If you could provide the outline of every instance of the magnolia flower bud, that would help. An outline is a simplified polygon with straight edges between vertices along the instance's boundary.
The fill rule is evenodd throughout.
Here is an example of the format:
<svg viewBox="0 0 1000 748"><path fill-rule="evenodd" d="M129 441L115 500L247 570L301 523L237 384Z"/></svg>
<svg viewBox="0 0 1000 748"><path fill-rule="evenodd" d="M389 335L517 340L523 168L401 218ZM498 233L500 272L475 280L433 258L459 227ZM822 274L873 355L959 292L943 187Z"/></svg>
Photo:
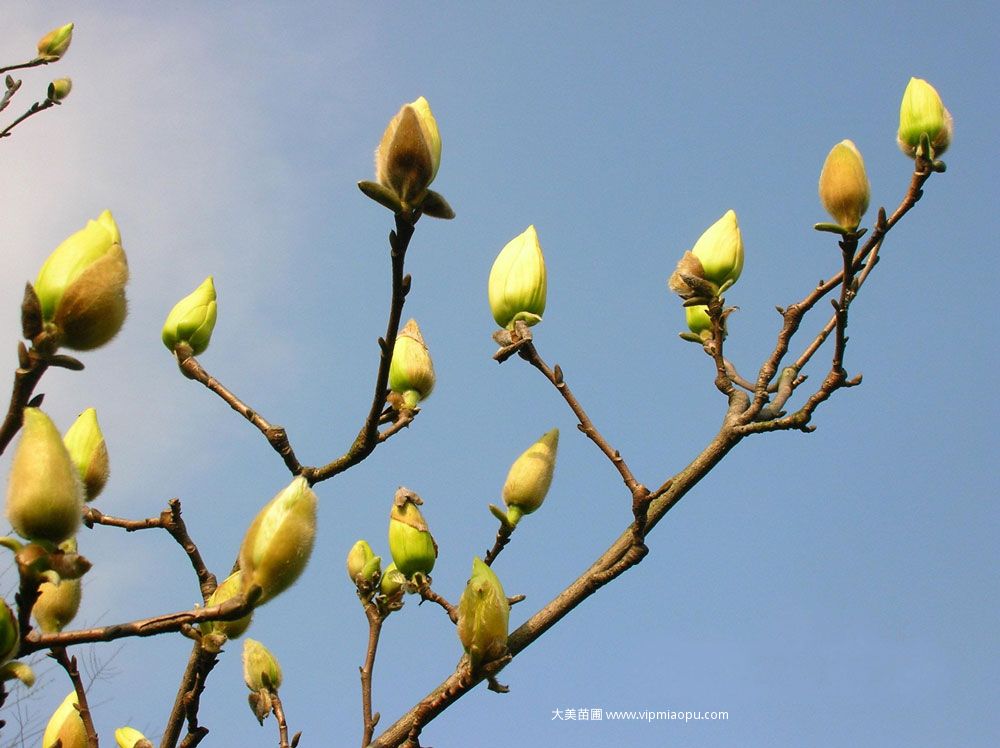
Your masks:
<svg viewBox="0 0 1000 748"><path fill-rule="evenodd" d="M19 626L17 618L5 600L0 599L0 665L4 665L17 655L19 648L20 641Z"/></svg>
<svg viewBox="0 0 1000 748"><path fill-rule="evenodd" d="M397 568L395 563L391 563L383 572L380 582L380 590L381 594L387 597L392 597L398 593L402 588L406 580L402 573Z"/></svg>
<svg viewBox="0 0 1000 748"><path fill-rule="evenodd" d="M243 576L243 591L259 585L263 591L257 605L265 603L292 585L304 570L311 554L315 537L317 498L304 477L298 476L259 512L249 527L240 549L239 563Z"/></svg>
<svg viewBox="0 0 1000 748"><path fill-rule="evenodd" d="M712 325L711 320L707 312L707 305L694 305L685 307L686 321L689 330L702 341L708 340L712 338Z"/></svg>
<svg viewBox="0 0 1000 748"><path fill-rule="evenodd" d="M120 330L127 312L125 285L128 279L127 261L122 247L119 230L110 212L106 210L95 220L89 221L86 227L70 236L55 249L43 265L34 284L34 289L40 302L43 319L61 344L73 349L88 350L101 346L111 340Z"/></svg>
<svg viewBox="0 0 1000 748"><path fill-rule="evenodd" d="M401 486L396 492L390 515L388 538L390 550L395 566L408 580L418 573L429 575L433 568L437 557L437 546L418 507L423 501L414 493Z"/></svg>
<svg viewBox="0 0 1000 748"><path fill-rule="evenodd" d="M436 121L425 97L420 97L415 101L403 106L387 127L375 155L376 180L394 193L403 205L419 205L427 189L436 176L440 164L441 150L441 141Z"/></svg>
<svg viewBox="0 0 1000 748"><path fill-rule="evenodd" d="M86 728L77 708L78 701L75 689L67 696L51 717L45 730L42 741L42 748L50 748L59 741L60 748L87 748L88 742Z"/></svg>
<svg viewBox="0 0 1000 748"><path fill-rule="evenodd" d="M691 251L701 264L704 278L720 287L728 287L737 281L742 271L744 260L744 249L735 211L729 210L701 235Z"/></svg>
<svg viewBox="0 0 1000 748"><path fill-rule="evenodd" d="M249 638L244 641L243 652L243 666L244 680L248 688L252 691L259 691L263 690L277 692L282 682L282 673L279 663L265 646L259 641Z"/></svg>
<svg viewBox="0 0 1000 748"><path fill-rule="evenodd" d="M211 621L200 623L200 629L204 635L215 634L220 634L229 639L235 639L241 636L250 625L253 615L253 610L239 619L228 621ZM241 570L237 570L217 586L215 590L206 601L206 607L213 607L241 594L243 590L243 575Z"/></svg>
<svg viewBox="0 0 1000 748"><path fill-rule="evenodd" d="M25 408L22 434L13 458L8 487L6 510L7 516L16 532L23 537L32 540L45 540L56 544L74 536L80 524L83 500L82 489L77 471L55 426L46 414L36 408Z"/></svg>
<svg viewBox="0 0 1000 748"><path fill-rule="evenodd" d="M63 440L71 459L79 474L83 484L85 501L92 501L99 495L106 483L109 475L109 465L108 454L103 434L98 423L95 408L87 408L77 419L65 434Z"/></svg>
<svg viewBox="0 0 1000 748"><path fill-rule="evenodd" d="M494 262L489 276L488 287L488 299L494 319L503 328L512 329L515 321L522 320L529 326L539 323L545 310L547 285L544 258L535 227L531 224L525 231L507 243Z"/></svg>
<svg viewBox="0 0 1000 748"><path fill-rule="evenodd" d="M359 540L352 547L348 554L346 564L349 578L355 583L370 582L380 571L381 558L375 555L367 541Z"/></svg>
<svg viewBox="0 0 1000 748"><path fill-rule="evenodd" d="M518 457L509 470L501 495L508 508L508 519L515 526L523 514L529 514L537 510L542 504L551 484L555 467L559 436L559 429L555 428L545 433L541 438Z"/></svg>
<svg viewBox="0 0 1000 748"><path fill-rule="evenodd" d="M32 609L32 613L44 633L56 633L62 631L64 627L70 623L77 614L81 602L82 590L81 578L75 579L63 579L57 584L46 581L39 586L39 596Z"/></svg>
<svg viewBox="0 0 1000 748"><path fill-rule="evenodd" d="M492 661L505 654L507 647L509 616L509 603L499 579L490 567L477 557L473 559L472 574L461 597L458 607L457 633L469 657L471 667L474 672L482 663Z"/></svg>
<svg viewBox="0 0 1000 748"><path fill-rule="evenodd" d="M849 231L855 231L868 207L870 195L870 187L862 157L852 140L844 140L833 147L826 159L819 180L819 196L824 207L841 227Z"/></svg>
<svg viewBox="0 0 1000 748"><path fill-rule="evenodd" d="M47 98L54 102L60 102L67 98L72 88L72 82L70 78L58 78L49 83L47 94Z"/></svg>
<svg viewBox="0 0 1000 748"><path fill-rule="evenodd" d="M126 725L115 730L115 738L118 748L153 748L151 742L139 731Z"/></svg>
<svg viewBox="0 0 1000 748"><path fill-rule="evenodd" d="M935 88L925 80L917 78L911 78L905 90L900 109L900 123L897 138L900 148L911 157L915 156L922 135L927 134L933 153L924 155L930 158L935 158L943 154L950 144L953 130L953 120Z"/></svg>
<svg viewBox="0 0 1000 748"><path fill-rule="evenodd" d="M162 331L162 339L167 348L173 352L181 342L189 345L194 355L199 355L207 349L216 323L217 315L216 293L212 276L208 276L202 284L190 294L179 301L172 309L167 318Z"/></svg>
<svg viewBox="0 0 1000 748"><path fill-rule="evenodd" d="M415 320L410 319L398 334L395 342L389 372L389 389L402 396L405 407L413 409L431 394L435 383L435 375L432 361L420 330Z"/></svg>
<svg viewBox="0 0 1000 748"><path fill-rule="evenodd" d="M53 29L40 39L37 45L38 58L50 62L55 62L62 58L71 44L74 24L70 23Z"/></svg>

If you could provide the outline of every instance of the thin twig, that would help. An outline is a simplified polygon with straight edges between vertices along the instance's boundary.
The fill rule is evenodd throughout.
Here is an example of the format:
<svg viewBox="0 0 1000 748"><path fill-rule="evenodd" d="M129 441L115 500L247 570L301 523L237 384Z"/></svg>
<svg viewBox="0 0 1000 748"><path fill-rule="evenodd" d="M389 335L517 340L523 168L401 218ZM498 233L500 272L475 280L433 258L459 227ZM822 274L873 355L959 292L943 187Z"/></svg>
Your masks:
<svg viewBox="0 0 1000 748"><path fill-rule="evenodd" d="M417 591L421 598L421 602L428 601L438 604L447 614L453 623L457 623L458 617L458 613L457 608L440 595L432 590L428 578L424 577L422 582L418 588Z"/></svg>
<svg viewBox="0 0 1000 748"><path fill-rule="evenodd" d="M4 67L0 67L0 75L16 70L25 69L46 65L56 61L39 57L25 63L21 63Z"/></svg>
<svg viewBox="0 0 1000 748"><path fill-rule="evenodd" d="M160 748L175 748L185 719L188 723L188 733L180 744L182 748L195 748L210 730L198 724L198 708L207 677L218 661L217 653L204 647L198 640L194 645L183 676L161 741Z"/></svg>
<svg viewBox="0 0 1000 748"><path fill-rule="evenodd" d="M509 542L512 536L514 526L508 523L501 522L499 526L496 538L493 546L485 555L483 560L487 566L491 566L494 561L500 553Z"/></svg>
<svg viewBox="0 0 1000 748"><path fill-rule="evenodd" d="M372 712L372 680L379 639L384 617L376 605L370 601L365 604L365 612L369 625L369 636L366 656L364 665L360 669L363 715L363 729L362 748L370 744L376 726L380 718L380 714Z"/></svg>
<svg viewBox="0 0 1000 748"><path fill-rule="evenodd" d="M279 748L290 748L287 723L281 700L277 691L271 691L270 696L272 707L272 711L277 721L279 730Z"/></svg>
<svg viewBox="0 0 1000 748"><path fill-rule="evenodd" d="M48 362L34 350L27 351L22 344L19 344L21 364L15 372L14 382L8 409L3 423L0 427L0 454L2 454L21 426L23 421L23 409L31 399L35 388L49 366Z"/></svg>
<svg viewBox="0 0 1000 748"><path fill-rule="evenodd" d="M26 112L18 117L2 130L0 130L0 139L9 136L15 127L31 117L41 112L54 106L58 103L50 99L46 99L42 102L36 102L32 104ZM1 75L3 70L0 70Z"/></svg>
<svg viewBox="0 0 1000 748"><path fill-rule="evenodd" d="M87 736L88 748L98 748L98 737L89 708L85 689L77 667L77 661L75 657L70 658L64 647L54 647L49 655L64 669L71 680L76 693L78 710L80 717L83 722Z"/></svg>

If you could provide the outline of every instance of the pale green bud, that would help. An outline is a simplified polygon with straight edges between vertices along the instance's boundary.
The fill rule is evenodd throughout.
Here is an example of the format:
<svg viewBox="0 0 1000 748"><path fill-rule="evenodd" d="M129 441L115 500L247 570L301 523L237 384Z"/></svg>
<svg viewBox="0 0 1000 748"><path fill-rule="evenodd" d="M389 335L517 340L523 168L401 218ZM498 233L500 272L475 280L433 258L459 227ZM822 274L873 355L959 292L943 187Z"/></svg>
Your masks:
<svg viewBox="0 0 1000 748"><path fill-rule="evenodd" d="M243 668L244 680L248 688L252 691L268 691L277 692L282 682L282 673L279 663L265 646L259 641L249 638L244 641L243 652Z"/></svg>
<svg viewBox="0 0 1000 748"><path fill-rule="evenodd" d="M5 600L0 599L0 665L4 665L17 655L19 648L20 641L19 626L17 618Z"/></svg>
<svg viewBox="0 0 1000 748"><path fill-rule="evenodd" d="M88 739L84 723L77 708L78 701L76 691L70 692L53 714L50 719L45 730L42 741L42 748L53 748L59 740L59 748L88 748Z"/></svg>
<svg viewBox="0 0 1000 748"><path fill-rule="evenodd" d="M406 580L402 573L397 568L395 563L391 563L383 572L380 582L380 592L387 597L391 597L397 594L402 588Z"/></svg>
<svg viewBox="0 0 1000 748"><path fill-rule="evenodd" d="M502 492L502 499L508 507L508 519L516 525L521 516L534 512L541 506L551 484L555 467L559 436L559 430L555 428L546 433L515 460L508 473Z"/></svg>
<svg viewBox="0 0 1000 748"><path fill-rule="evenodd" d="M490 567L477 557L473 559L472 574L461 597L458 607L457 633L469 657L472 670L477 670L481 664L497 659L505 654L507 646L509 619L509 603L499 579Z"/></svg>
<svg viewBox="0 0 1000 748"><path fill-rule="evenodd" d="M420 330L415 320L410 319L398 334L394 347L389 369L389 387L391 391L397 393L402 397L404 405L409 408L414 408L431 394L436 380L433 364Z"/></svg>
<svg viewBox="0 0 1000 748"><path fill-rule="evenodd" d="M39 596L32 609L32 613L44 633L56 633L62 631L64 627L71 622L78 612L82 595L82 583L80 578L75 579L63 579L57 584L46 581L39 586Z"/></svg>
<svg viewBox="0 0 1000 748"><path fill-rule="evenodd" d="M38 57L49 62L57 61L63 57L71 43L74 24L70 23L53 29L40 39L37 45Z"/></svg>
<svg viewBox="0 0 1000 748"><path fill-rule="evenodd" d="M348 575L351 580L356 583L365 582L370 582L380 571L381 558L375 555L367 541L359 540L352 547L348 554L346 564Z"/></svg>
<svg viewBox="0 0 1000 748"><path fill-rule="evenodd" d="M151 743L140 731L128 726L116 728L114 735L118 748L153 748Z"/></svg>
<svg viewBox="0 0 1000 748"><path fill-rule="evenodd" d="M253 586L259 586L264 590L257 605L265 603L292 585L304 570L311 554L315 537L317 498L304 477L298 476L259 512L249 527L240 549L239 563L243 576L243 589L247 590Z"/></svg>
<svg viewBox="0 0 1000 748"><path fill-rule="evenodd" d="M856 230L869 205L870 187L862 157L852 140L844 140L833 147L826 159L819 180L819 196L824 207L827 211L841 227L849 231Z"/></svg>
<svg viewBox="0 0 1000 748"><path fill-rule="evenodd" d="M212 621L201 623L200 627L203 634L221 634L230 639L236 639L244 633L252 621L253 611L238 619L229 621ZM243 575L241 570L237 570L216 587L215 591L210 595L206 602L206 607L213 607L241 594L243 590Z"/></svg>
<svg viewBox="0 0 1000 748"><path fill-rule="evenodd" d="M47 94L48 99L55 102L60 102L67 98L72 88L72 82L70 78L58 78L49 83Z"/></svg>
<svg viewBox="0 0 1000 748"><path fill-rule="evenodd" d="M428 576L433 569L437 556L437 546L418 507L423 501L414 493L401 486L396 492L390 515L388 538L390 550L395 567L408 579L418 572Z"/></svg>
<svg viewBox="0 0 1000 748"><path fill-rule="evenodd" d="M78 473L55 426L46 414L36 408L25 408L22 434L13 458L8 487L6 509L7 517L17 533L26 539L47 541L57 544L74 536L80 524L83 501L83 493Z"/></svg>
<svg viewBox="0 0 1000 748"><path fill-rule="evenodd" d="M707 305L694 305L685 307L686 321L689 331L702 340L709 340L712 336L712 323L707 311Z"/></svg>
<svg viewBox="0 0 1000 748"><path fill-rule="evenodd" d="M942 155L950 144L953 130L953 120L935 88L925 80L917 78L911 78L905 90L900 109L900 123L897 138L900 148L909 156L914 157L922 135L926 134L934 153L925 155L932 159Z"/></svg>
<svg viewBox="0 0 1000 748"><path fill-rule="evenodd" d="M515 321L522 320L529 326L539 323L545 310L547 285L544 258L535 227L531 224L525 231L507 243L494 262L489 276L488 287L488 300L495 321L502 327L512 330Z"/></svg>
<svg viewBox="0 0 1000 748"><path fill-rule="evenodd" d="M167 348L172 351L182 342L190 346L194 355L199 355L207 349L216 323L217 315L216 293L212 276L208 276L197 289L177 303L168 315L162 331L162 339Z"/></svg>
<svg viewBox="0 0 1000 748"><path fill-rule="evenodd" d="M436 121L425 97L420 97L415 101L403 106L387 127L375 155L376 180L392 191L404 205L418 206L436 175L440 164L441 150L441 141Z"/></svg>
<svg viewBox="0 0 1000 748"><path fill-rule="evenodd" d="M95 409L89 407L76 420L63 437L63 441L83 483L85 501L93 501L103 489L109 476L109 464L108 453L104 437L98 422Z"/></svg>
<svg viewBox="0 0 1000 748"><path fill-rule="evenodd" d="M89 221L86 227L70 236L55 249L43 265L33 286L40 302L43 319L62 345L79 350L89 350L107 343L119 332L127 313L125 287L128 277L127 261L121 245L120 232L110 212L106 210L95 220Z"/></svg>
<svg viewBox="0 0 1000 748"><path fill-rule="evenodd" d="M701 262L704 278L721 287L731 285L740 277L744 262L744 249L736 214L733 210L729 210L717 221L702 234L690 252Z"/></svg>

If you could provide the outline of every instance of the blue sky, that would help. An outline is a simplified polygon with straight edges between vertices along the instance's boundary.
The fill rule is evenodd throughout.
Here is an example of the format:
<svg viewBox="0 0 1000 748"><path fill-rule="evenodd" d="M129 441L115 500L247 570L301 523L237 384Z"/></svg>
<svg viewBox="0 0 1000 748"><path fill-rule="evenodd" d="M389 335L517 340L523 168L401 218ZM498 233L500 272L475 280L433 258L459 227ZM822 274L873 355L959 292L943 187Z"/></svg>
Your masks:
<svg viewBox="0 0 1000 748"><path fill-rule="evenodd" d="M270 646L286 670L285 706L305 745L357 745L361 730L357 671L368 630L342 562L359 536L385 555L389 502L399 484L419 492L440 550L434 588L457 601L474 556L492 544L496 522L489 514L512 459L550 427L563 430L555 482L544 509L526 519L495 567L509 593L528 596L511 614L516 626L578 575L629 522L628 500L614 471L579 432L559 395L521 361L496 366L484 285L495 254L529 224L536 224L547 259L550 302L535 337L542 356L560 366L597 425L650 486L686 465L715 431L725 410L705 355L677 337L684 315L665 283L679 256L728 208L737 210L746 248L745 274L726 297L736 305L726 349L742 370L755 372L779 328L773 307L793 302L840 263L835 241L810 227L825 218L815 184L829 147L850 137L864 154L876 206L895 207L908 182L910 162L894 146L899 100L911 75L932 81L956 119L947 173L930 179L922 203L888 238L879 268L852 311L847 367L866 379L819 410L816 434L773 434L745 441L655 529L646 561L575 611L503 671L507 696L476 689L425 730L424 741L435 746L993 745L1000 739L998 665L996 417L997 325L989 300L996 283L997 11L987 4L626 4L612 11L604 4L174 4L169 8L52 2L6 12L0 60L26 60L42 32L71 19L77 24L73 46L60 66L23 73L24 88L7 112L19 112L54 74L75 80L67 105L30 121L2 144L0 318L13 368L20 290L54 246L106 207L115 212L132 269L130 320L111 346L84 356L86 372L46 375L46 408L63 429L85 407L96 406L111 450L113 477L97 508L128 517L153 516L176 495L213 571L227 571L250 519L290 478L267 444L220 401L180 375L158 338L165 312L211 272L219 289L220 320L203 365L289 434L303 461L321 463L346 450L367 408L388 301L388 212L361 196L354 183L372 177L372 153L390 116L405 102L426 95L440 124L444 156L435 184L459 214L455 222L421 220L407 260L414 284L404 313L418 319L434 358L439 385L414 424L356 469L320 486L320 540L303 580L260 612L249 634ZM170 538L99 528L80 537L81 550L94 561L78 625L111 623L189 607L198 600L196 580ZM375 705L387 726L451 671L461 651L453 629L438 609L410 602L386 623L376 668ZM190 647L178 637L125 643L92 690L101 735L126 722L158 738ZM273 722L260 729L246 708L237 643L213 672L201 710L213 746L275 743ZM564 709L728 710L726 722L560 722L550 718ZM69 688L49 671L50 686L20 705L29 725L45 719ZM3 746L17 734L18 717L7 712ZM114 646L91 653L108 662Z"/></svg>

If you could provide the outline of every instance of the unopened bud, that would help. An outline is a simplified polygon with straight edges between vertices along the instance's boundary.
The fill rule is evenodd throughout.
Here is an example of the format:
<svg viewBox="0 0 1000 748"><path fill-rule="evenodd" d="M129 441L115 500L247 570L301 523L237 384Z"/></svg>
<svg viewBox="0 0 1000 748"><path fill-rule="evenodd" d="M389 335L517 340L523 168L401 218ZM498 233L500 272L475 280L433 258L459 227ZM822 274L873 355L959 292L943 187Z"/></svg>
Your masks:
<svg viewBox="0 0 1000 748"><path fill-rule="evenodd" d="M116 729L114 734L118 748L153 748L151 742L139 731L131 727L125 726Z"/></svg>
<svg viewBox="0 0 1000 748"><path fill-rule="evenodd" d="M401 486L396 492L390 515L388 538L390 550L395 566L408 580L418 573L429 575L433 568L437 557L437 546L418 507L423 501L414 493Z"/></svg>
<svg viewBox="0 0 1000 748"><path fill-rule="evenodd" d="M278 662L266 647L259 641L249 638L244 641L243 652L243 666L244 680L248 688L252 691L259 691L263 690L277 692L282 682L282 672Z"/></svg>
<svg viewBox="0 0 1000 748"><path fill-rule="evenodd" d="M432 361L420 330L415 320L410 319L398 334L395 342L389 370L389 387L391 391L399 394L402 398L405 406L412 409L431 394L436 380Z"/></svg>
<svg viewBox="0 0 1000 748"><path fill-rule="evenodd" d="M262 508L249 527L240 549L239 562L243 577L243 590L259 585L263 591L257 605L265 603L292 585L304 570L311 554L315 537L317 498L304 477L299 476Z"/></svg>
<svg viewBox="0 0 1000 748"><path fill-rule="evenodd" d="M42 741L43 748L49 748L57 744L62 748L85 748L89 745L86 728L77 707L78 701L75 690L68 694L61 704L52 715L45 730Z"/></svg>
<svg viewBox="0 0 1000 748"><path fill-rule="evenodd" d="M118 228L109 210L104 212L97 219L89 221L86 227L70 236L55 249L43 265L34 284L46 327L54 334L59 343L73 349L88 350L101 346L111 340L121 328L127 313L125 286L128 279L128 268Z"/></svg>
<svg viewBox="0 0 1000 748"><path fill-rule="evenodd" d="M5 600L0 599L0 665L4 665L17 655L20 643L19 626L17 618Z"/></svg>
<svg viewBox="0 0 1000 748"><path fill-rule="evenodd" d="M73 620L79 609L82 593L82 583L79 579L63 579L57 584L46 581L39 586L39 596L32 609L32 613L42 631L46 633L58 633Z"/></svg>
<svg viewBox="0 0 1000 748"><path fill-rule="evenodd" d="M823 206L839 225L848 231L856 230L869 205L870 187L862 157L852 140L844 140L833 147L826 159L819 180L819 195Z"/></svg>
<svg viewBox="0 0 1000 748"><path fill-rule="evenodd" d="M420 97L415 101L403 106L387 127L375 155L376 178L379 183L393 192L404 206L418 207L438 171L441 155L441 141L436 121L425 97Z"/></svg>
<svg viewBox="0 0 1000 748"><path fill-rule="evenodd" d="M713 336L712 323L707 311L707 305L692 305L685 308L686 322L689 329L697 338L703 341L708 340Z"/></svg>
<svg viewBox="0 0 1000 748"><path fill-rule="evenodd" d="M7 516L16 532L23 537L32 540L44 540L57 544L74 536L80 524L83 500L82 489L77 471L58 431L48 416L37 408L25 408L22 434L13 458L8 487L6 510Z"/></svg>
<svg viewBox="0 0 1000 748"><path fill-rule="evenodd" d="M58 78L49 83L47 94L47 98L54 102L60 102L67 98L71 91L72 87L72 82L70 78Z"/></svg>
<svg viewBox="0 0 1000 748"><path fill-rule="evenodd" d="M701 264L704 278L720 287L720 291L736 282L740 276L744 262L744 249L736 214L733 210L729 210L701 235L691 251Z"/></svg>
<svg viewBox="0 0 1000 748"><path fill-rule="evenodd" d="M37 45L38 57L47 62L57 61L63 57L71 44L74 24L70 23L53 29L40 39Z"/></svg>
<svg viewBox="0 0 1000 748"><path fill-rule="evenodd" d="M194 355L199 355L207 349L216 323L217 315L216 293L212 276L208 276L197 289L176 304L168 315L162 331L162 340L169 350L174 351L179 344L184 343L190 346Z"/></svg>
<svg viewBox="0 0 1000 748"><path fill-rule="evenodd" d="M386 568L382 574L380 582L380 591L382 595L390 598L397 594L402 588L406 580L402 573L397 568L394 562Z"/></svg>
<svg viewBox="0 0 1000 748"><path fill-rule="evenodd" d="M220 634L229 639L235 639L241 636L249 626L253 617L253 610L239 619L228 621L210 621L201 623L200 628L203 634ZM212 607L223 603L241 594L243 590L243 575L241 570L237 570L217 586L215 590L206 601L206 607Z"/></svg>
<svg viewBox="0 0 1000 748"><path fill-rule="evenodd" d="M520 319L530 326L540 322L546 306L547 281L544 258L535 227L531 225L522 233L507 243L495 260L490 272L488 284L488 300L495 321L503 328L512 329L515 322Z"/></svg>
<svg viewBox="0 0 1000 748"><path fill-rule="evenodd" d="M559 436L559 429L555 428L545 433L541 438L518 457L509 470L502 492L502 497L508 508L508 518L512 524L516 525L522 515L530 514L540 507L550 487L555 467Z"/></svg>
<svg viewBox="0 0 1000 748"><path fill-rule="evenodd" d="M375 555L367 541L359 540L352 547L347 556L346 566L349 578L355 583L370 582L380 571L381 558Z"/></svg>
<svg viewBox="0 0 1000 748"><path fill-rule="evenodd" d="M924 155L929 158L935 158L943 154L951 142L953 127L953 120L935 88L925 80L917 78L911 78L905 90L900 109L900 122L897 138L898 143L903 152L911 157L915 157L922 135L927 135L933 153Z"/></svg>
<svg viewBox="0 0 1000 748"><path fill-rule="evenodd" d="M62 438L82 481L85 501L93 501L103 489L109 476L109 465L108 452L103 434L98 423L95 408L87 408L77 419Z"/></svg>
<svg viewBox="0 0 1000 748"><path fill-rule="evenodd" d="M469 657L472 670L477 670L482 663L488 662L504 655L507 648L509 617L509 603L499 579L490 567L477 557L473 559L472 574L461 597L458 607L457 633Z"/></svg>

